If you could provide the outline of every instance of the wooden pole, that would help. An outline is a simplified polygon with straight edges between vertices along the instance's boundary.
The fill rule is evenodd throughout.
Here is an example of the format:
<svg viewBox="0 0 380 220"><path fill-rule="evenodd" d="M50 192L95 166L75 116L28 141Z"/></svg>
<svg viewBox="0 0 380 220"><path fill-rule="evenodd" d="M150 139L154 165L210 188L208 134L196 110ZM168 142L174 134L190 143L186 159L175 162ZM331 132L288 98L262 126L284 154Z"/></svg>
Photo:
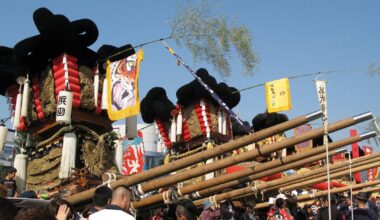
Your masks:
<svg viewBox="0 0 380 220"><path fill-rule="evenodd" d="M308 178L309 179L314 179L318 177L324 176L326 171L326 167L322 167L320 168L315 170L311 170L310 172L293 175L276 180L270 181L267 186L266 184L265 190L266 192L271 190L278 189L285 186L290 185L295 183L293 182L299 182L300 180ZM366 164L378 161L380 156L380 153L375 153L377 154L374 154L362 157L356 158L352 161L353 163L353 167L357 167L362 166ZM343 171L346 171L349 164L349 161L344 161L346 162L341 162L330 166L331 173L335 173Z"/></svg>
<svg viewBox="0 0 380 220"><path fill-rule="evenodd" d="M257 186L255 186L245 187L240 189L234 190L224 193L213 196L214 201L219 201L244 195L249 194L253 192L258 192L257 187L260 186L260 188L265 188L263 187L267 184L261 184ZM284 187L287 189L281 189L279 190L283 192L285 191L297 188L301 188L306 186L309 185L320 182L325 181L328 177L324 176L320 178L316 178L312 180L306 181L287 187ZM367 165L362 166L355 168L353 172L356 172L364 170L378 166L380 166L380 161L378 162ZM331 175L332 178L336 178L345 175L346 175L350 172L347 169L346 171L342 171ZM208 199L201 199L203 200L198 200L194 202L195 205L199 205L204 203L203 202Z"/></svg>
<svg viewBox="0 0 380 220"><path fill-rule="evenodd" d="M284 187L280 188L280 191L284 192L287 191L301 187L310 186L310 185L325 181L327 180L327 176L323 176L321 177L309 180L294 184ZM360 171L376 167L380 166L380 161L374 163L365 165L358 167L352 169L352 172L360 172ZM331 175L332 178L338 178L342 176L346 175L350 173L349 170L345 170Z"/></svg>
<svg viewBox="0 0 380 220"><path fill-rule="evenodd" d="M288 164L283 164L278 167L272 167L271 169L258 173L248 176L248 177L232 181L212 187L209 187L195 193L196 195L200 195L200 197L207 195L213 194L217 192L231 187L239 184L243 182L247 182L256 180L261 178L267 176L284 171L302 166L306 164L323 159L321 156L325 157L325 149L322 145L318 150L321 154L304 159L295 161L295 162ZM353 139L349 138L344 139L337 142L331 143L330 150L337 149L355 142L355 138L360 141L374 136L376 132L370 132L361 135L357 137L353 137ZM329 154L329 156L334 156L335 154ZM287 157L283 158L284 161Z"/></svg>
<svg viewBox="0 0 380 220"><path fill-rule="evenodd" d="M307 115L301 116L280 124L274 126L240 138L208 150L197 153L169 163L167 164L150 169L141 173L136 174L132 176L128 176L111 184L112 189L121 185L128 186L132 186L139 183L179 170L192 165L220 155L227 152L243 147L276 134L283 132L314 120L322 116L322 111L317 111ZM86 191L75 194L66 198L64 198L72 204L74 204L91 199L95 190L94 188ZM366 113L351 119L358 122L361 122L372 116L370 113Z"/></svg>
<svg viewBox="0 0 380 220"><path fill-rule="evenodd" d="M311 194L297 196L297 201L301 201L314 199L325 196L329 193L328 192L326 189L326 191L322 191ZM376 181L369 182L358 184L353 185L352 188L355 189L359 189L365 187L373 186L379 184L380 184L380 180L376 180ZM346 186L346 187L335 188L331 190L331 193L338 193L345 192L350 190L350 186ZM267 202L263 203L260 203L256 204L255 209L267 208L271 206L272 205ZM369 189L364 189L366 190L370 191L368 192L379 190L380 188L378 185L377 187L376 187ZM363 191L365 190L360 190Z"/></svg>
<svg viewBox="0 0 380 220"><path fill-rule="evenodd" d="M237 171L233 173L224 175L211 179L194 184L178 188L177 195L182 196L203 189L209 189L214 186L218 188L218 185L231 181L233 182L233 185L237 185L246 182L254 180L255 176L251 177L247 177L247 176L273 169L277 167L283 167L282 171L289 169L288 165L292 165L292 163L297 162L292 167L292 168L300 166L306 164L311 163L324 157L325 153L325 149L322 145L321 147L315 148L309 151L298 154L291 155L284 158L275 160L265 163L257 165L253 167ZM375 131L369 135L359 136L350 137L343 140L337 142L331 143L330 150L333 150L362 140L376 135ZM142 199L133 203L133 207L137 208L154 204L158 203L163 201L163 193L150 196ZM197 193L198 197L205 195L202 191ZM322 154L324 156L316 158L311 156ZM171 192L167 195L171 196L173 194ZM225 189L224 187L221 189Z"/></svg>
<svg viewBox="0 0 380 220"><path fill-rule="evenodd" d="M368 192L366 193L372 192L376 192L380 191L380 186L374 186L376 187L362 189L357 191L353 191L352 193L353 195L357 195L360 192ZM305 200L307 201L302 201L303 204L311 204L315 201L313 200ZM347 191L349 191L348 189Z"/></svg>
<svg viewBox="0 0 380 220"><path fill-rule="evenodd" d="M215 171L236 164L250 160L252 160L259 156L271 153L282 149L305 141L323 135L325 131L324 128L318 128L303 134L285 139L285 140L262 146L260 148L251 150L241 154L231 157L222 159L214 162L210 164L203 165L181 173L169 176L162 178L155 179L145 183L139 184L138 188L141 194L157 189L164 187L167 187L173 184L177 183ZM329 133L348 127L361 121L365 118L367 120L372 118L372 114L367 114L367 117L363 117L364 115L357 118L349 118L333 123L328 126L328 131Z"/></svg>

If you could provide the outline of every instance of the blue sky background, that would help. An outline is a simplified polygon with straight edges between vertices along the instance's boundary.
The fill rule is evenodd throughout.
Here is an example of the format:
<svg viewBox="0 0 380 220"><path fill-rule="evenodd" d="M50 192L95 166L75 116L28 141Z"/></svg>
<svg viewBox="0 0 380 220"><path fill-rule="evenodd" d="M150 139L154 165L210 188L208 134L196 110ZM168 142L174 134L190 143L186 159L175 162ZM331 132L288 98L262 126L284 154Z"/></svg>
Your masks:
<svg viewBox="0 0 380 220"><path fill-rule="evenodd" d="M185 61L195 70L203 66L220 81L225 80L229 85L240 89L276 79L303 74L336 70L357 69L353 71L323 75L327 82L329 122L332 122L371 110L375 115L380 116L379 88L380 76L371 76L365 71L370 64L378 62L380 67L380 2L375 0L361 1L342 0L336 1L303 1L299 0L285 1L240 1L220 1L214 11L216 15L224 14L237 23L246 25L253 35L253 48L258 54L261 61L254 76L243 76L240 61L232 50L230 59L233 70L231 78L222 79L207 63L193 63L189 51L185 48L178 48L174 41L167 41ZM38 34L32 19L33 11L40 7L46 7L56 14L63 14L71 20L86 18L92 19L97 25L99 30L99 38L91 48L96 50L103 44L121 46L128 43L135 45L170 35L171 30L168 22L175 12L175 1L150 1L146 0L134 1L91 1L87 0L75 1L71 0L61 1L1 1L0 25L1 29L0 45L11 47L23 39ZM164 48L161 43L144 46L145 58L141 66L140 79L140 95L142 99L150 88L157 86L165 87L171 101L176 102L175 92L181 86L194 79L182 66L176 66L176 60ZM292 110L285 113L291 118L319 109L314 81L315 76L291 80ZM265 87L259 87L241 93L242 98L240 104L234 109L244 120L251 121L255 115L265 110ZM4 97L0 97L0 118L10 115ZM334 141L348 136L349 130L345 130L332 134ZM317 121L312 125L316 127L321 126L321 122ZM360 130L365 124L353 127Z"/></svg>

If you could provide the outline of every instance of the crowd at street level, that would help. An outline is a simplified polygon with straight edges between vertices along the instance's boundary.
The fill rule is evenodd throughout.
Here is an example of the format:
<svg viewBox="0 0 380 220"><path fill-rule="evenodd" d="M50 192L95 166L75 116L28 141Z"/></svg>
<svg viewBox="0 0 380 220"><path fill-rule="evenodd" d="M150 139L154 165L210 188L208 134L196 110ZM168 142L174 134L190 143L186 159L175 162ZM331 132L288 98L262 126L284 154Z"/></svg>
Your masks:
<svg viewBox="0 0 380 220"><path fill-rule="evenodd" d="M60 198L53 198L43 207L29 207L18 210L10 199L5 197L17 197L15 180L16 168L10 168L0 188L0 219L9 220L30 220L34 219L49 220L75 220L86 219L91 220L116 219L135 220L135 216L130 212L132 196L131 190L124 186L120 186L112 190L106 185L102 185L96 188L93 198L93 203L87 207L80 213L72 207L70 203ZM231 200L226 200L219 205L206 201L203 205L203 210L200 211L190 199L182 199L167 205L166 210L158 209L148 220L254 220L264 219L271 220L324 220L329 218L327 197L316 200L311 204L306 204L298 203L294 197L287 197L283 194L279 194L276 198L274 204L265 213L259 212L249 205L245 205L242 207L235 207ZM375 220L379 219L380 202L380 196L370 199L367 192L360 192L354 198L353 210L351 210L351 201L349 196L339 196L331 195L331 220L347 220L352 218L351 215L353 213L354 219L363 220ZM34 191L25 191L19 197L34 198L40 198ZM141 217L137 217L139 219L146 219Z"/></svg>

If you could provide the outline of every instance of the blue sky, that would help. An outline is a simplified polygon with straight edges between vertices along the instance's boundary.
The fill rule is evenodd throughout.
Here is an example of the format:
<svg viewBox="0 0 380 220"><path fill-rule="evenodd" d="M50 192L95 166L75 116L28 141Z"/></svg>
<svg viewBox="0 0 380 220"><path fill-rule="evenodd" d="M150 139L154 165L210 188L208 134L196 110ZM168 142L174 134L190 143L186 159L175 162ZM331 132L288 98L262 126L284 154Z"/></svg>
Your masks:
<svg viewBox="0 0 380 220"><path fill-rule="evenodd" d="M369 111L380 117L380 104L378 96L379 90L380 76L370 76L365 70L370 64L378 62L380 67L380 2L375 0L361 1L342 0L338 1L258 1L220 1L214 11L216 15L224 14L237 23L246 25L253 35L253 47L260 57L261 61L254 76L249 77L241 75L242 69L235 53L230 53L230 59L233 70L232 76L224 80L230 85L239 89L281 78L303 74L335 70L356 69L355 71L327 74L323 76L327 81L329 122L332 122L361 113ZM40 7L47 7L55 14L63 14L71 20L86 18L92 19L97 25L99 30L99 38L91 48L96 50L103 44L121 46L128 43L135 45L170 35L171 30L168 22L175 11L175 1L150 1L146 0L134 1L84 1L1 1L0 26L2 30L0 36L0 45L12 47L19 41L38 33L32 19L33 11ZM164 48L161 43L144 46L145 58L141 66L140 79L140 96L144 97L149 89L156 86L164 87L172 101L176 102L175 92L181 86L194 78L181 66L176 66L176 61ZM293 109L285 113L291 118L319 109L314 81L315 76L290 80ZM240 93L242 97L240 104L234 109L244 120L251 121L255 115L265 110L264 86ZM194 63L187 48L178 48L174 41L167 41L193 69L204 67L220 81L222 80L210 65L203 63ZM0 98L0 118L10 115L4 98ZM348 129L331 135L336 140L348 136ZM322 124L318 121L312 125L317 128ZM364 124L353 127L360 130Z"/></svg>

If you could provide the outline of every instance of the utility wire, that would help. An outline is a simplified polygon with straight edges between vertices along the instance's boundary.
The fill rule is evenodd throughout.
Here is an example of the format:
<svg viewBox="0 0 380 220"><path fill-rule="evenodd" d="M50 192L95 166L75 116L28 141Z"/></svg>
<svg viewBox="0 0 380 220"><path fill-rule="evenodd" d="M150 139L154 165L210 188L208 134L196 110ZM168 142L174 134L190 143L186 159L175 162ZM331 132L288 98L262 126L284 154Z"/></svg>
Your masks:
<svg viewBox="0 0 380 220"><path fill-rule="evenodd" d="M202 34L197 35L193 35L189 34L190 35L173 36L173 35L166 37L153 40L147 42L134 46L130 47L132 48L127 48L114 54L111 54L111 55L107 57L102 60L101 59L101 63L105 62L105 61L113 58L117 56L133 49L139 48L144 46L147 45L159 42L166 40L173 39L178 39L188 37L194 37L211 36L215 36L213 35L200 35Z"/></svg>
<svg viewBox="0 0 380 220"><path fill-rule="evenodd" d="M321 72L310 73L306 74L302 74L294 76L288 77L288 79L293 79L305 77L316 75L326 74L335 73L351 72L356 71L362 71L365 69L346 69L342 70L336 70ZM262 83L258 84L244 88L240 90L232 92L235 93L240 92L255 88L260 87L265 85L265 83Z"/></svg>

